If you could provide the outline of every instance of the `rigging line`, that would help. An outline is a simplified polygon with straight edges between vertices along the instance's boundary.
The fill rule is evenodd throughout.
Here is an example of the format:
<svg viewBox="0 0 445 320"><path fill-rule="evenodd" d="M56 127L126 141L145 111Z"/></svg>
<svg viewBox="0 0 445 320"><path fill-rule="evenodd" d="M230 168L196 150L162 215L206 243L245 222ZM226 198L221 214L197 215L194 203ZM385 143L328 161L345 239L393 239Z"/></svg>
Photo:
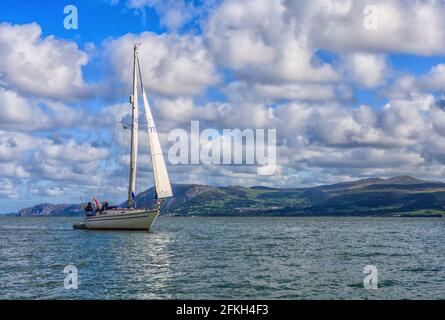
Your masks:
<svg viewBox="0 0 445 320"><path fill-rule="evenodd" d="M105 163L102 176L101 178L99 192L99 196L102 197L104 196L104 190L103 185L104 187L104 181L109 164L110 163L111 155L109 155L106 160ZM111 139L110 152L113 154L112 150L114 145L115 139L115 134L114 134L116 127L116 126L114 123L112 130Z"/></svg>
<svg viewBox="0 0 445 320"><path fill-rule="evenodd" d="M142 75L139 58L137 55L137 63L139 74L139 75L141 86L142 93L145 93L145 97L146 95L145 88L144 88ZM150 135L150 128L147 117L146 107L150 108L149 106L145 106L145 102L144 105L143 112L145 125L147 129L148 138ZM147 100L149 99L146 96ZM151 154L151 150L149 150L150 152Z"/></svg>
<svg viewBox="0 0 445 320"><path fill-rule="evenodd" d="M112 158L114 142L115 140L115 134L116 126L113 120L113 124L111 132L111 138L110 151L111 153L107 158L104 165L100 182L99 189L99 196L102 197L104 196L104 182L107 171L110 161L111 157Z"/></svg>
<svg viewBox="0 0 445 320"><path fill-rule="evenodd" d="M124 175L125 177L125 178L129 176L129 167L126 162L125 160L126 158L124 157L120 159L124 159L123 163L124 162L123 176L119 177L120 178L124 181ZM130 150L130 146L128 143L125 147L123 146L122 148L124 151L125 156L129 154ZM125 135L126 132L124 128L122 126L122 132L121 130L122 136L122 141L125 141L126 136ZM116 160L119 162L119 159ZM117 177L116 178L117 180Z"/></svg>
<svg viewBox="0 0 445 320"><path fill-rule="evenodd" d="M110 151L111 153L116 155L118 150L114 150L118 144L114 143L119 139L116 139L118 131L118 129L117 131L118 125L113 121L112 131L111 136L111 144ZM99 195L103 197L104 189L104 183L105 177L110 161L111 156L109 156L106 161L105 164L102 174L99 186ZM122 87L122 89L120 97L120 101L119 105L122 105L124 100L125 93L128 89L129 84L125 85L125 83ZM129 69L131 69L131 61L132 63L131 56L128 60ZM116 175L113 174L114 185L116 186ZM117 152L112 152L115 151Z"/></svg>
<svg viewBox="0 0 445 320"><path fill-rule="evenodd" d="M115 163L116 165L115 172L112 179L113 186L117 186L116 187L120 192L120 187L125 183L123 178L128 176L128 167L125 162L125 158L123 158L124 154L124 150L125 151L125 155L129 153L128 152L129 147L127 144L126 147L123 146L119 148L120 152L116 152L115 155ZM117 132L117 135L121 135L122 137L122 142L126 141L125 136L126 130L122 127L121 126L119 132ZM120 204L122 200L122 199L119 198L118 200Z"/></svg>
<svg viewBox="0 0 445 320"><path fill-rule="evenodd" d="M141 90L142 94L145 93L144 84L143 86L143 81L140 64L139 60L139 56L136 57L137 61L137 65L139 74ZM147 130L149 125L148 124L146 115L145 117L146 112L145 105L144 103L143 113L144 115L144 119L143 117L146 127L147 125Z"/></svg>
<svg viewBox="0 0 445 320"><path fill-rule="evenodd" d="M141 82L141 86L142 90L144 90L143 81L141 70L140 65L139 57L137 55L137 62L139 74L140 82Z"/></svg>

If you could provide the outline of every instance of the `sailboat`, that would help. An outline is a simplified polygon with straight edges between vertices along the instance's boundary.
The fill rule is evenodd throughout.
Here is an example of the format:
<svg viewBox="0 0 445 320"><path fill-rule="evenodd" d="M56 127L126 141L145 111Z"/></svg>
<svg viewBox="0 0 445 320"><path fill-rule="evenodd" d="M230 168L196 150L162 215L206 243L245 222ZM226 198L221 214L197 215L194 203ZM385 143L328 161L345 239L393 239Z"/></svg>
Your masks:
<svg viewBox="0 0 445 320"><path fill-rule="evenodd" d="M85 212L84 223L75 225L74 228L82 229L103 230L149 230L152 225L159 214L161 205L164 198L172 197L172 190L158 136L150 107L148 102L146 93L143 85L141 69L138 54L139 44L134 44L134 51L133 74L133 93L130 97L130 103L132 108L131 123L131 136L130 167L127 208L96 208L96 209L84 207ZM138 149L138 118L139 114L138 105L138 79L140 82L141 92L145 115L145 120L148 133L151 156L154 181L156 205L156 209L139 209L135 208L136 181Z"/></svg>

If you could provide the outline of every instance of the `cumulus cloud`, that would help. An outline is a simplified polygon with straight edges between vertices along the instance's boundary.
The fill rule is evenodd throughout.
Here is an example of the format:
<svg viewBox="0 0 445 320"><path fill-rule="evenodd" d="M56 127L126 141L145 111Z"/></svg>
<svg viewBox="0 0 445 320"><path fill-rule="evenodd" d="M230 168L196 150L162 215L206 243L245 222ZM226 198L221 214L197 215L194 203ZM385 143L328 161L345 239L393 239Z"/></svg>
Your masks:
<svg viewBox="0 0 445 320"><path fill-rule="evenodd" d="M0 178L0 198L6 198L15 199L19 198L19 193L13 181L13 180L5 178Z"/></svg>
<svg viewBox="0 0 445 320"><path fill-rule="evenodd" d="M115 71L117 78L127 83L131 83L132 72L130 67L132 58L133 43L142 43L139 53L144 81L144 85L152 92L162 95L196 95L201 93L209 86L218 82L218 76L211 57L208 53L200 37L191 35L181 35L166 34L158 35L147 31L139 35L129 34L120 38L108 41L105 45L106 55Z"/></svg>
<svg viewBox="0 0 445 320"><path fill-rule="evenodd" d="M426 171L431 177L435 173L424 168L441 162L443 157L439 144L432 142L444 135L445 112L436 106L437 102L433 95L425 94L409 98L395 99L377 109L365 105L355 108L343 104L339 101L325 102L308 101L304 102L287 102L271 108L266 104L258 102L254 103L240 99L229 102L212 102L198 107L191 98L154 98L154 108L158 124L164 132L177 128L189 129L190 121L199 120L202 129L210 127L220 130L224 128L271 128L277 130L278 146L278 163L281 168L280 175L265 180L247 167L221 166L205 169L213 171L219 182L231 183L243 175L245 181L256 181L263 184L283 184L285 180L277 181L279 177L289 177L307 172L313 172L311 183L335 181L335 176L339 179L349 179L355 176L368 176L374 173L385 176L406 172L415 168ZM199 173L204 169L193 166L185 168L172 166L171 171L174 179L180 177L181 181L187 176L195 182L199 180ZM303 181L308 184L310 180L307 176L303 180L285 179L286 183L292 184ZM207 182L209 175L201 176L201 183ZM164 151L167 152L168 142L163 138ZM351 172L346 172L349 166ZM321 176L316 176L317 171Z"/></svg>
<svg viewBox="0 0 445 320"><path fill-rule="evenodd" d="M200 6L195 6L192 1L176 0L130 0L126 3L128 7L142 10L146 7L150 7L155 9L160 17L161 23L164 26L174 31L176 31L181 28L184 24L188 23L201 14L205 6L209 6L214 0L208 0Z"/></svg>
<svg viewBox="0 0 445 320"><path fill-rule="evenodd" d="M82 68L88 65L104 71L103 78L110 86L108 98L116 98L116 84L127 88L130 95L132 51L133 43L141 43L140 56L142 71L164 152L168 151L167 133L174 128L189 129L190 121L199 120L201 129L265 128L277 130L278 173L273 176L258 176L256 168L251 166L167 166L173 182L252 185L297 186L336 182L363 177L418 173L421 178L436 178L445 172L445 115L444 104L445 64L437 64L420 76L404 70L393 70L391 53L407 53L411 55L444 55L444 1L373 1L378 13L378 28L364 28L366 1L233 0L211 1L198 8L195 2L184 1L128 0L125 5L142 13L147 6L155 9L167 33L159 34L144 32L104 40L97 51L82 51L74 42L43 36L38 24L16 25L0 23L0 197L17 198L23 193L45 197L62 197L101 190L118 198L126 193L129 133L118 126L118 122L129 123L130 105L107 100L101 108L92 98L82 107L72 101L90 97L92 86L84 78ZM152 181L145 128L141 126L138 188L147 188ZM373 101L356 103L356 89L386 96L385 102L377 106ZM112 141L107 145L100 144L98 137ZM111 183L118 176L124 177L120 183ZM103 171L107 171L111 177L103 179ZM117 160L110 166L110 157Z"/></svg>
<svg viewBox="0 0 445 320"><path fill-rule="evenodd" d="M226 86L224 92L229 96L231 100L240 101L261 102L265 103L267 102L272 103L287 100L314 101L339 100L348 100L352 99L352 91L347 85L341 84L310 83L302 82L296 82L281 84L270 84L252 83L245 81L235 81Z"/></svg>
<svg viewBox="0 0 445 320"><path fill-rule="evenodd" d="M274 111L277 123L278 133L282 138L286 138L290 148L301 151L305 149L317 150L321 147L348 149L370 147L368 148L386 149L403 148L418 143L427 128L428 118L433 107L433 100L430 96L414 101L395 101L386 105L380 110L375 110L369 106L363 105L358 108L351 108L336 104L301 104L291 103L281 106ZM291 123L288 119L294 119Z"/></svg>
<svg viewBox="0 0 445 320"><path fill-rule="evenodd" d="M0 131L0 161L12 161L19 160L27 150L32 148L36 146L37 139L27 134L15 132Z"/></svg>
<svg viewBox="0 0 445 320"><path fill-rule="evenodd" d="M296 33L311 34L310 41L314 46L341 53L362 52L386 53L390 52L399 53L412 53L423 55L445 54L445 3L441 1L427 1L415 0L411 1L397 0L392 1L376 0L371 2L364 0L355 1L351 0L316 0L312 1L296 0L285 0L284 5L286 9L285 16L293 23ZM374 19L371 27L367 27L367 19Z"/></svg>
<svg viewBox="0 0 445 320"><path fill-rule="evenodd" d="M419 82L421 87L425 89L441 91L441 92L445 93L445 64L439 64L435 66L429 71L430 72L420 77Z"/></svg>
<svg viewBox="0 0 445 320"><path fill-rule="evenodd" d="M362 53L356 53L348 55L344 58L343 66L344 70L346 79L350 80L355 81L361 85L368 88L372 88L380 85L384 83L386 77L388 72L388 68L385 59L384 55L377 55Z"/></svg>
<svg viewBox="0 0 445 320"><path fill-rule="evenodd" d="M34 99L21 96L15 92L10 90L6 90L0 87L0 129L16 131L32 131L48 129L74 127L91 122L91 117L88 117L81 109L69 107L62 103L49 100Z"/></svg>
<svg viewBox="0 0 445 320"><path fill-rule="evenodd" d="M22 133L6 131L0 131L0 176L5 177L26 179L27 178L54 181L68 182L77 181L85 183L86 185L97 183L98 168L101 162L109 156L109 150L105 147L95 146L89 143L80 143L70 139L59 141L55 141L48 138L36 137L27 133Z"/></svg>
<svg viewBox="0 0 445 320"><path fill-rule="evenodd" d="M5 129L5 128L14 130L27 129L32 129L41 128L47 126L50 118L35 105L33 109L31 102L27 99L19 95L13 91L0 88L0 107L1 111L0 116L0 128Z"/></svg>
<svg viewBox="0 0 445 320"><path fill-rule="evenodd" d="M241 2L237 1L227 0L212 12L204 25L205 36L213 53L217 58L220 64L236 71L239 77L246 78L256 82L265 82L314 81L323 82L337 80L337 75L330 65L318 61L308 46L305 37L296 36L285 22L283 16L285 8L280 1L269 0L265 1L250 0Z"/></svg>
<svg viewBox="0 0 445 320"><path fill-rule="evenodd" d="M419 96L420 95L431 92L440 93L445 93L445 64L439 64L434 66L427 72L417 77L410 74L403 75L396 79L394 84L384 92L389 98L394 99Z"/></svg>
<svg viewBox="0 0 445 320"><path fill-rule="evenodd" d="M422 156L415 152L403 153L393 150L387 150L368 148L363 148L359 149L352 149L345 152L343 151L330 152L329 156L323 155L312 158L308 160L309 167L330 168L347 168L359 168L363 169L376 168L411 167L420 165L424 163Z"/></svg>
<svg viewBox="0 0 445 320"><path fill-rule="evenodd" d="M208 128L273 128L277 130L278 146L277 155L280 175L266 178L260 177L249 167L219 166L212 168L206 167L207 172L212 171L214 181L232 183L241 177L247 181L273 185L302 183L311 184L352 178L358 176L371 176L375 174L385 176L417 170L424 172L430 177L434 177L436 173L424 167L437 166L444 158L440 143L433 143L445 133L445 112L436 106L436 97L427 94L407 99L396 99L377 109L365 105L355 108L336 102L314 102L308 101L303 103L289 102L270 108L265 104L240 103L241 101L210 103L203 106L196 106L192 99L155 99L159 123L165 129L183 128L189 131L190 120L200 120L201 129ZM172 166L171 170L173 178L190 181L208 182L209 174L199 175L204 169L199 166L185 167ZM308 176L296 179L284 179L301 174L312 172L310 181ZM167 141L163 140L163 145L166 152Z"/></svg>
<svg viewBox="0 0 445 320"><path fill-rule="evenodd" d="M91 94L91 90L83 79L82 68L88 61L87 55L79 49L76 43L58 39L53 36L42 38L42 31L40 26L35 23L20 25L12 25L8 23L0 23L0 30L0 72L0 84L5 87L21 94L54 99L77 100L87 97Z"/></svg>

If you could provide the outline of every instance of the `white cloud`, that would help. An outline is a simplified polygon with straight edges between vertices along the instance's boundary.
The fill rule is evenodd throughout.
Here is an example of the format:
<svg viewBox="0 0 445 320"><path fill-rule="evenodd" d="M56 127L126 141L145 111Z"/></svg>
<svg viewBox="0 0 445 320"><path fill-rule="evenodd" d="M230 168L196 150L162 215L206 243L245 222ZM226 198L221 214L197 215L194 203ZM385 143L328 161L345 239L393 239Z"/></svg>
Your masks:
<svg viewBox="0 0 445 320"><path fill-rule="evenodd" d="M32 131L55 128L62 128L78 126L91 120L87 117L82 110L68 107L62 103L49 100L45 100L28 98L19 95L13 91L4 89L0 87L0 129L16 131Z"/></svg>
<svg viewBox="0 0 445 320"><path fill-rule="evenodd" d="M408 74L399 77L395 82L393 86L386 90L385 94L392 99L404 99L402 98L421 96L430 92L434 92L445 93L445 64L439 64L432 67L428 72L416 77L412 75Z"/></svg>
<svg viewBox="0 0 445 320"><path fill-rule="evenodd" d="M30 95L55 99L72 100L77 100L90 96L91 90L83 79L82 68L88 61L87 55L78 48L76 43L57 39L53 35L42 39L42 31L39 25L35 23L20 25L12 25L8 23L0 23L0 30L0 82L2 86L18 92L23 95Z"/></svg>
<svg viewBox="0 0 445 320"><path fill-rule="evenodd" d="M174 31L179 30L182 26L198 16L203 11L205 6L210 5L212 1L208 0L197 8L192 1L176 0L129 0L127 3L128 7L142 10L146 7L151 7L155 9L159 15L161 24Z"/></svg>
<svg viewBox="0 0 445 320"><path fill-rule="evenodd" d="M37 128L45 127L49 125L49 117L37 106L32 106L31 102L27 99L17 94L16 92L0 88L0 128L5 129L10 129L14 130L27 129L33 130Z"/></svg>
<svg viewBox="0 0 445 320"><path fill-rule="evenodd" d="M432 68L428 74L422 76L419 80L420 86L424 88L425 89L434 90L438 90L442 92L445 92L445 64L438 64Z"/></svg>
<svg viewBox="0 0 445 320"><path fill-rule="evenodd" d="M380 55L376 55L363 53L357 53L348 55L344 58L344 62L343 67L346 74L345 79L351 80L357 82L363 86L368 88L372 88L383 84L388 73L388 68L384 56Z"/></svg>
<svg viewBox="0 0 445 320"><path fill-rule="evenodd" d="M235 70L238 76L256 82L264 82L315 81L320 82L337 80L337 76L333 69L327 64L314 60L314 54L306 44L305 36L296 36L283 19L284 8L280 1L268 0L259 0L238 1L226 0L211 13L208 21L204 22L204 36L208 40L211 50L222 66Z"/></svg>
<svg viewBox="0 0 445 320"><path fill-rule="evenodd" d="M27 150L31 149L36 146L37 139L27 134L22 133L2 131L0 129L0 161L12 161L19 160Z"/></svg>
<svg viewBox="0 0 445 320"><path fill-rule="evenodd" d="M303 82L296 82L281 84L269 84L253 83L242 81L234 81L226 86L224 91L229 96L231 100L240 101L260 102L264 103L268 102L272 103L282 100L324 101L331 100L347 100L352 99L352 93L350 88L342 84L311 83Z"/></svg>
<svg viewBox="0 0 445 320"><path fill-rule="evenodd" d="M10 178L16 178L14 179L21 178L19 179L26 178L30 178L31 176L29 172L20 164L12 163L7 163L3 162L0 167L0 176Z"/></svg>
<svg viewBox="0 0 445 320"><path fill-rule="evenodd" d="M310 41L314 46L341 53L346 53L362 51L385 53L389 52L404 53L413 53L422 55L445 54L445 3L441 1L427 1L415 0L411 1L397 0L392 1L376 0L371 2L364 0L315 0L311 1L299 0L287 0L283 2L286 9L285 15L295 27L295 32L310 35ZM368 29L364 27L365 19L371 17L365 13L365 9L369 4L377 8L377 29Z"/></svg>
<svg viewBox="0 0 445 320"><path fill-rule="evenodd" d="M190 35L172 35L164 34L160 35L145 32L137 36L129 34L120 38L108 41L105 45L107 58L109 58L119 80L131 83L132 72L130 67L133 56L133 43L142 43L139 54L144 82L149 91L162 95L196 95L202 93L206 88L219 80L211 57L204 46L201 37Z"/></svg>
<svg viewBox="0 0 445 320"><path fill-rule="evenodd" d="M45 157L48 157L52 159L64 161L81 162L83 163L94 162L106 159L108 156L108 149L99 147L94 147L90 144L86 143L81 144L73 140L69 140L62 144L48 143L48 141L43 142L40 150L43 151Z"/></svg>
<svg viewBox="0 0 445 320"><path fill-rule="evenodd" d="M29 185L27 190L31 193L40 196L54 197L58 197L64 195L65 191L68 191L63 188L59 186L35 186Z"/></svg>
<svg viewBox="0 0 445 320"><path fill-rule="evenodd" d="M97 179L98 169L99 164L109 156L109 151L107 148L94 146L90 143L80 143L70 139L59 141L53 141L47 138L36 137L26 133L8 132L0 131L0 176L6 177L39 179L57 181L88 181L92 183Z"/></svg>
<svg viewBox="0 0 445 320"><path fill-rule="evenodd" d="M421 155L415 152L409 152L401 153L397 150L390 150L367 148L363 148L361 149L337 150L329 153L329 157L325 154L309 159L308 163L310 167L329 168L348 168L346 169L355 168L365 169L374 168L388 168L390 169L394 167L415 167L424 164L424 160Z"/></svg>
<svg viewBox="0 0 445 320"><path fill-rule="evenodd" d="M0 198L6 198L15 199L19 198L19 193L15 185L11 179L1 178L0 179Z"/></svg>

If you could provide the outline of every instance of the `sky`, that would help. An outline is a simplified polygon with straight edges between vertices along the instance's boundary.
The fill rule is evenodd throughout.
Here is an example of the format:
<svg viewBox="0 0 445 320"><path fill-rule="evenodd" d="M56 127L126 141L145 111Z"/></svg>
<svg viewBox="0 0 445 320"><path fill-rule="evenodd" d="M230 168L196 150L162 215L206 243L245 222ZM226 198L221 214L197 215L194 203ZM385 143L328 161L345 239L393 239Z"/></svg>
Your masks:
<svg viewBox="0 0 445 320"><path fill-rule="evenodd" d="M62 0L5 0L0 2L0 213L10 212L39 203L76 203L91 199L93 195L117 203L125 199L128 181L129 132L120 124L128 122L130 111L132 45L141 42L139 53L144 81L166 158L171 181L175 183L198 183L218 186L225 185L292 187L310 186L373 177L409 175L424 179L444 181L445 159L445 1L315 0L220 0L198 1L172 0L87 0L66 2ZM276 153L277 169L273 175L259 175L256 165L206 164L173 164L166 155L173 142L167 137L175 128L190 131L191 121L199 121L200 129L276 129ZM148 142L141 127L138 181L138 192L152 185ZM72 20L73 11L63 11L68 4L75 7L78 19Z"/></svg>

